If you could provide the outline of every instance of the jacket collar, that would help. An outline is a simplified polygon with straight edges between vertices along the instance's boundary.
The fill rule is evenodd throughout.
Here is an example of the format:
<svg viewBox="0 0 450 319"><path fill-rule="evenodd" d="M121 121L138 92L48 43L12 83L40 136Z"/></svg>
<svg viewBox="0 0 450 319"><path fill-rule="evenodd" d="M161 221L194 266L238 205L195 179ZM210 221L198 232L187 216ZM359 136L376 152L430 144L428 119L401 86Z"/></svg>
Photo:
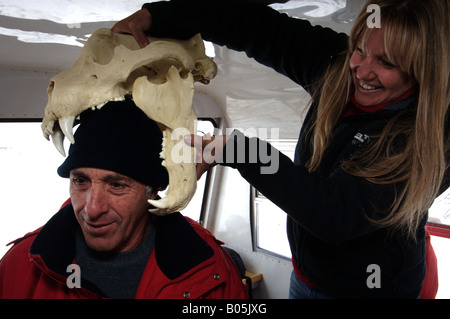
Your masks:
<svg viewBox="0 0 450 319"><path fill-rule="evenodd" d="M164 216L155 216L153 219L156 227L155 242L155 255L157 263L162 272L171 280L177 278L214 255L214 251L197 233L183 216L179 212ZM79 225L75 217L72 204L69 204L65 206L46 223L37 235L30 248L30 255L39 255L47 267L51 270L65 277L69 274L66 271L68 265L74 262L75 254L75 233Z"/></svg>
<svg viewBox="0 0 450 319"><path fill-rule="evenodd" d="M78 223L73 212L72 205L70 204L64 207L47 222L38 233L30 248L30 255L39 255L47 267L51 270L65 277L67 276L66 267L73 262L75 257L75 234L77 227L79 227Z"/></svg>
<svg viewBox="0 0 450 319"><path fill-rule="evenodd" d="M171 280L179 277L201 263L205 261L214 255L214 251L198 234L185 218L179 213L173 213L165 216L154 216L153 220L156 224L155 249L155 255L158 265L163 273Z"/></svg>

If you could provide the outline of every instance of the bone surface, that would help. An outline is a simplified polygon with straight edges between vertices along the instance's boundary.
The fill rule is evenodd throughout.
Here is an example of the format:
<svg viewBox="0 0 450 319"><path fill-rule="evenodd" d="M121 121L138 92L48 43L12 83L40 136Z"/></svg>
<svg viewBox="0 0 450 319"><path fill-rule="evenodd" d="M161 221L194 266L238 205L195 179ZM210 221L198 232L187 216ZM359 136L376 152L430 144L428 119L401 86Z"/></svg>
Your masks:
<svg viewBox="0 0 450 319"><path fill-rule="evenodd" d="M73 137L72 131L75 120L83 110L99 108L109 101L123 100L128 93L132 95L136 105L152 119L164 126L161 157L169 175L169 186L165 197L159 200L149 202L155 207L151 212L161 215L179 211L186 207L195 192L196 186L196 176L193 149L183 144L183 134L195 134L196 115L192 103L195 81L207 84L217 74L217 68L212 59L206 56L203 42L199 34L186 41L170 39L149 38L150 44L142 49L131 35L112 33L110 29L98 29L88 40L83 48L79 57L71 67L55 75L50 81L48 88L48 101L41 127L44 135L47 139L51 138L58 151L65 156L63 144L64 135L72 143L76 142Z"/></svg>

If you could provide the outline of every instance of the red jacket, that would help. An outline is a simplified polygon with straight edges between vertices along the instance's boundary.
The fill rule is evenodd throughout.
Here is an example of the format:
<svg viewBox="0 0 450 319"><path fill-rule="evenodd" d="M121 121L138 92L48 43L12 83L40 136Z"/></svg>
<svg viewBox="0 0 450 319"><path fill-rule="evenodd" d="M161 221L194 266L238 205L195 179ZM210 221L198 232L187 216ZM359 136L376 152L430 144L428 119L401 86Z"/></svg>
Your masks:
<svg viewBox="0 0 450 319"><path fill-rule="evenodd" d="M141 278L135 298L163 298L167 299L186 298L247 298L247 293L234 262L211 233L195 222L177 213L162 217L155 217L156 228L155 245ZM81 288L68 288L67 281L74 271L67 271L67 266L75 262L75 231L78 224L74 216L72 205L67 205L49 220L45 226L14 241L14 245L0 261L0 298L105 298L95 287L87 287L83 285L83 278L81 269Z"/></svg>

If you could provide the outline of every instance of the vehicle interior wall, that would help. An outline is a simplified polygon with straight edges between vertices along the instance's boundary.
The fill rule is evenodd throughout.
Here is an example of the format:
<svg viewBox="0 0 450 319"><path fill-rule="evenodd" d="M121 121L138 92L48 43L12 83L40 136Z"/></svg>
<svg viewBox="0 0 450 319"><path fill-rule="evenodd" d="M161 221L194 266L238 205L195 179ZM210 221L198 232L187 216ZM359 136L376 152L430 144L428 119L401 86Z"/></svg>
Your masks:
<svg viewBox="0 0 450 319"><path fill-rule="evenodd" d="M262 253L254 249L250 211L250 186L240 175L237 171L229 168L221 167L217 167L215 170L217 180L214 182L221 186L214 189L213 199L210 204L209 217L205 226L213 232L217 238L225 242L225 245L239 253L247 269L254 273L263 273L263 279L253 293L254 298L272 298L276 299L288 297L289 280L292 269L292 265L290 260L274 256L270 254Z"/></svg>
<svg viewBox="0 0 450 319"><path fill-rule="evenodd" d="M0 119L7 120L23 119L32 120L40 120L43 118L45 105L47 104L47 88L50 78L55 74L53 73L31 70L20 69L11 67L12 68L0 68L0 93L2 98L0 112Z"/></svg>

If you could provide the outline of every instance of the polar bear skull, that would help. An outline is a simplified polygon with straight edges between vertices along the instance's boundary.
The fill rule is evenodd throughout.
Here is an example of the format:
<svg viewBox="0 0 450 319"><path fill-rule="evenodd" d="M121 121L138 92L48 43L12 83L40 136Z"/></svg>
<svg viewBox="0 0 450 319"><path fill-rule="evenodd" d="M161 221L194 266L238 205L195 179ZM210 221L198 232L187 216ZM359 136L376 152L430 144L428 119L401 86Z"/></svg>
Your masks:
<svg viewBox="0 0 450 319"><path fill-rule="evenodd" d="M149 201L155 208L151 212L162 215L181 210L188 204L196 190L196 175L193 149L188 148L190 154L185 154L182 161L174 157L174 146L182 142L183 136L174 132L180 129L185 133L195 134L196 115L192 105L195 80L207 84L216 74L217 68L212 59L206 56L203 42L199 34L186 41L177 40L149 38L151 44L141 49L133 36L113 33L108 29L98 29L88 40L83 48L79 57L72 66L51 78L48 88L48 103L45 109L45 115L41 126L44 135L47 139L51 138L57 149L65 156L63 140L66 136L71 143L75 143L72 131L76 119L80 113L89 108L96 109L111 101L123 100L128 93L132 95L136 105L152 119L160 124L163 130L163 136L161 157L169 175L169 186L166 196L159 200Z"/></svg>

